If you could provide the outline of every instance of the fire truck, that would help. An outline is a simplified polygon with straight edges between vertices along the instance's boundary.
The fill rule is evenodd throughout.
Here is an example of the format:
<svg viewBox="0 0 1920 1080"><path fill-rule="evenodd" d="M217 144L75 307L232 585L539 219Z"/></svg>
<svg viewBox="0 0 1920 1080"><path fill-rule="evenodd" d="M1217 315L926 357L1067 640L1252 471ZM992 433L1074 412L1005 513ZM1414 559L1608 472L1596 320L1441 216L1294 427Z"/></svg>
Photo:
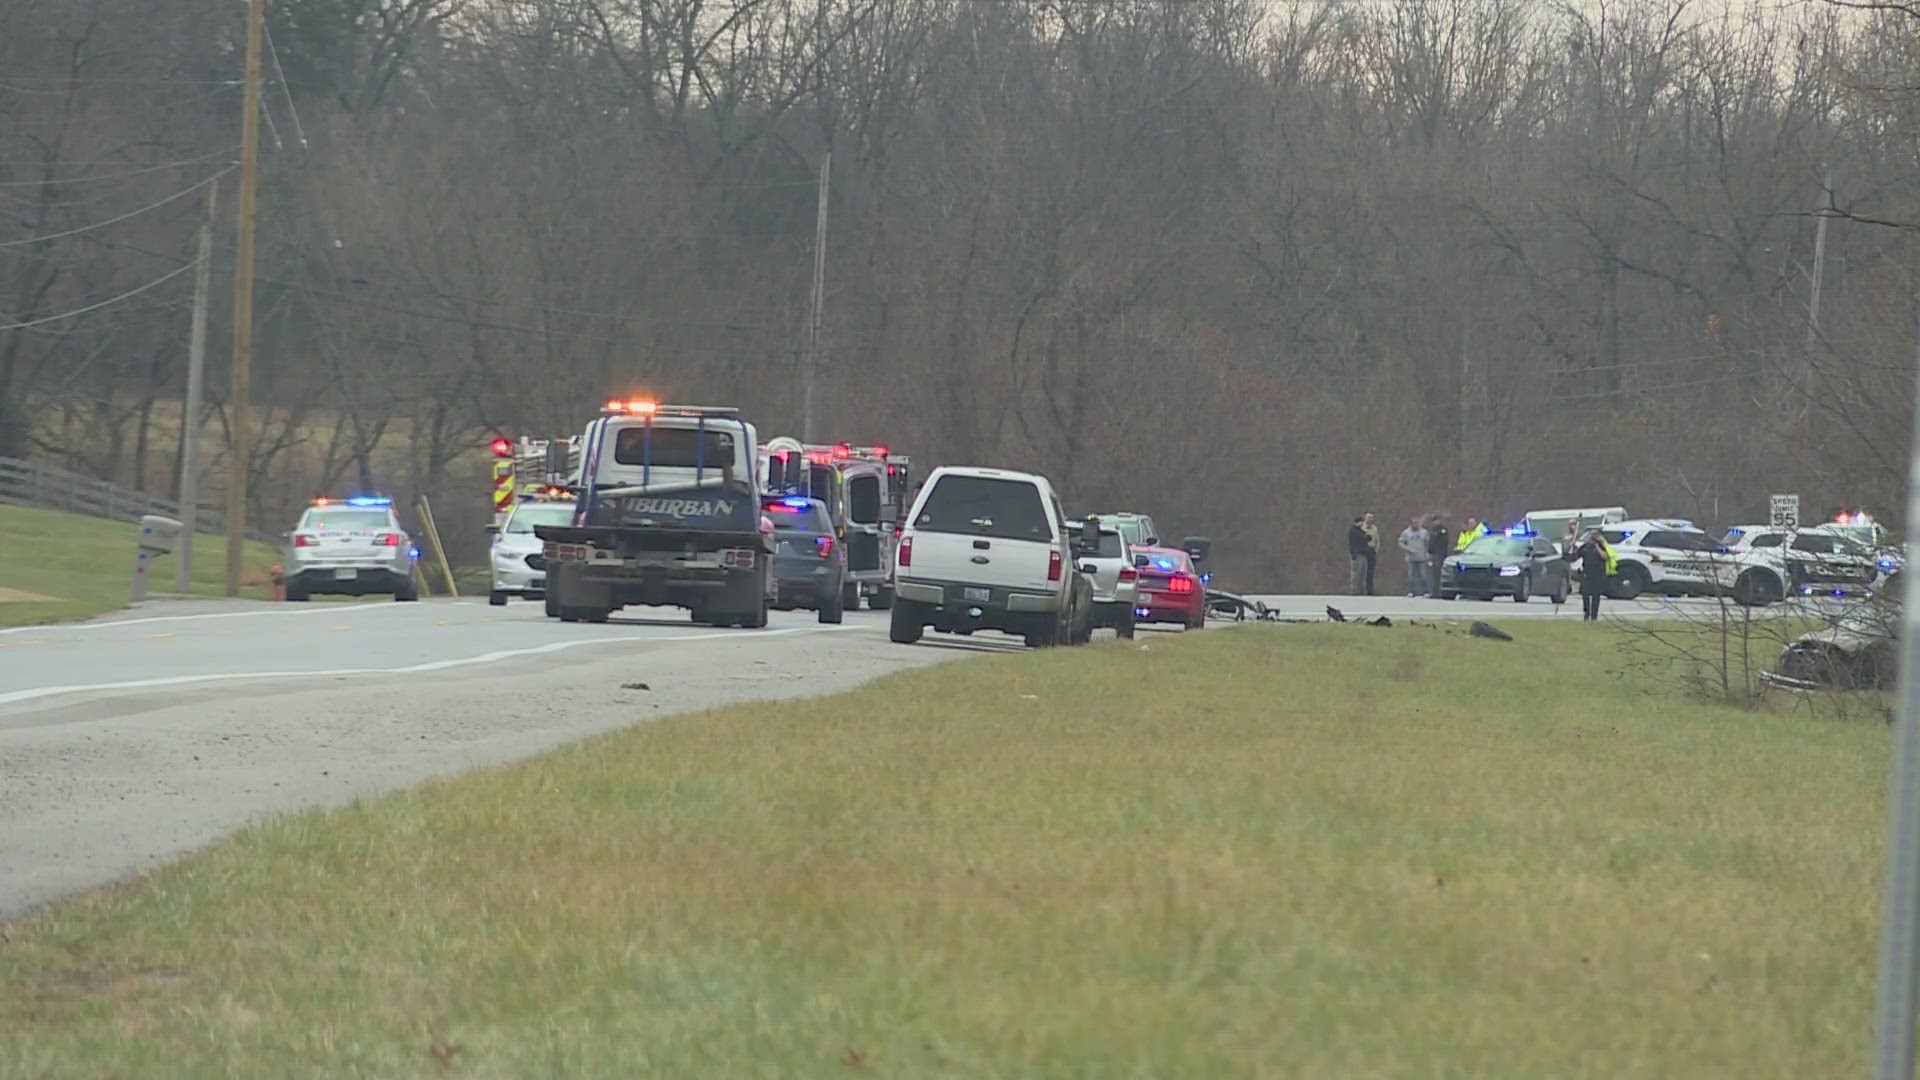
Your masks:
<svg viewBox="0 0 1920 1080"><path fill-rule="evenodd" d="M537 440L523 435L516 442L503 436L494 438L491 445L493 457L492 523L497 528L502 527L515 502L557 488L569 487L578 475L581 458L579 435Z"/></svg>
<svg viewBox="0 0 1920 1080"><path fill-rule="evenodd" d="M893 570L900 525L911 495L911 463L908 457L893 454L885 445L858 446L845 442L830 444L807 444L783 435L759 446L766 497L802 496L821 500L847 551L848 573L843 599L845 610L856 610L863 596L874 610L889 610L894 599Z"/></svg>

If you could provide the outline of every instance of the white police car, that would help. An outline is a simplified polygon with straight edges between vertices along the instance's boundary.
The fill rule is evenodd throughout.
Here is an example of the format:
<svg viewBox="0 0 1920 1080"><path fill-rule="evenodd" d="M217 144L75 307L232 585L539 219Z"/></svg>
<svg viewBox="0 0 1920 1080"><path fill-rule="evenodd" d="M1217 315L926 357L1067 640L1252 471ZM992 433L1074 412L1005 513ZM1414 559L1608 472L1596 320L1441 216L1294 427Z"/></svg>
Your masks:
<svg viewBox="0 0 1920 1080"><path fill-rule="evenodd" d="M286 535L283 576L286 601L305 602L314 594L352 595L391 594L396 601L416 601L420 595L416 567L419 552L395 515L390 498L379 496L356 496L342 500L318 497L307 507L295 528Z"/></svg>
<svg viewBox="0 0 1920 1080"><path fill-rule="evenodd" d="M490 555L491 582L489 596L489 605L504 606L513 595L535 600L543 598L546 574L544 543L534 533L535 525L566 526L572 523L577 502L570 496L555 489L523 495L500 524L487 526L494 535Z"/></svg>
<svg viewBox="0 0 1920 1080"><path fill-rule="evenodd" d="M1775 599L1791 595L1806 596L1859 597L1872 596L1883 578L1883 567L1876 565L1874 553L1843 533L1819 526L1798 530L1755 525L1731 527L1721 541L1733 554L1749 558L1752 564L1748 569L1750 579L1763 577L1766 592Z"/></svg>

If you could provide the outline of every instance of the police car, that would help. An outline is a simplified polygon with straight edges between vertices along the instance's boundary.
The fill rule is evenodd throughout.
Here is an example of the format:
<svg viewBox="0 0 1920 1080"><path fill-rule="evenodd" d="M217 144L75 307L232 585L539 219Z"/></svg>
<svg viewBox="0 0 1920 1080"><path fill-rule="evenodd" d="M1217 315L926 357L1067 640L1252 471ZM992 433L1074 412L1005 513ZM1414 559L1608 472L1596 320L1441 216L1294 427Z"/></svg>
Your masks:
<svg viewBox="0 0 1920 1080"><path fill-rule="evenodd" d="M1627 601L1647 593L1680 597L1730 596L1739 603L1763 607L1785 596L1785 582L1773 559L1748 551L1734 551L1684 518L1630 520L1607 525L1600 530L1616 557L1616 569L1608 595Z"/></svg>
<svg viewBox="0 0 1920 1080"><path fill-rule="evenodd" d="M1441 569L1441 597L1448 600L1463 597L1491 600L1496 596L1506 596L1522 604L1537 595L1548 597L1554 605L1564 604L1571 590L1570 565L1551 541L1522 525L1497 534L1490 533L1473 538L1464 550L1444 558Z"/></svg>
<svg viewBox="0 0 1920 1080"><path fill-rule="evenodd" d="M1844 534L1819 526L1798 530L1754 525L1731 527L1721 541L1734 554L1750 557L1754 562L1748 578L1761 581L1769 599L1781 599L1789 595L1853 597L1872 596L1881 580L1883 570L1876 564L1873 552Z"/></svg>
<svg viewBox="0 0 1920 1080"><path fill-rule="evenodd" d="M391 594L396 601L415 601L419 597L416 564L419 551L399 522L389 498L378 496L356 496L341 500L318 497L307 507L295 528L287 534L283 565L286 601L301 602L316 594L352 595Z"/></svg>
<svg viewBox="0 0 1920 1080"><path fill-rule="evenodd" d="M503 607L513 595L535 600L543 598L546 573L543 542L534 534L534 527L540 525L570 526L574 516L576 504L572 496L562 489L548 487L525 492L500 524L488 524L487 530L494 535L490 555L491 581L489 604Z"/></svg>

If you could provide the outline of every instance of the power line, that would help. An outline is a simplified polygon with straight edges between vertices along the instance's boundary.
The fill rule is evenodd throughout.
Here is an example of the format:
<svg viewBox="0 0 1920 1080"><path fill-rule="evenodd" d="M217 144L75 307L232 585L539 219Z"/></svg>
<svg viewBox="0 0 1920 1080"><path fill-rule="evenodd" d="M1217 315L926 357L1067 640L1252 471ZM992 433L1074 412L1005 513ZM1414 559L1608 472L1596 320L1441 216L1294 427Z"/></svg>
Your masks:
<svg viewBox="0 0 1920 1080"><path fill-rule="evenodd" d="M198 258L160 277L113 297L71 311L29 320L0 325L0 331L21 330L49 323L78 317L143 294L195 268L199 262Z"/></svg>
<svg viewBox="0 0 1920 1080"><path fill-rule="evenodd" d="M122 222L178 200L201 189L217 180L236 167L230 165L209 177L153 203L105 220L66 231L0 242L0 249L15 247L61 239L90 232Z"/></svg>
<svg viewBox="0 0 1920 1080"><path fill-rule="evenodd" d="M212 153L177 161L146 166L120 172L79 177L8 181L0 181L0 187L25 187L56 186L128 178L205 162L217 158L236 154L239 147L229 147ZM30 162L22 163L0 162L0 167L42 167L57 168L98 167L104 164L122 165L126 162L54 162L50 163Z"/></svg>

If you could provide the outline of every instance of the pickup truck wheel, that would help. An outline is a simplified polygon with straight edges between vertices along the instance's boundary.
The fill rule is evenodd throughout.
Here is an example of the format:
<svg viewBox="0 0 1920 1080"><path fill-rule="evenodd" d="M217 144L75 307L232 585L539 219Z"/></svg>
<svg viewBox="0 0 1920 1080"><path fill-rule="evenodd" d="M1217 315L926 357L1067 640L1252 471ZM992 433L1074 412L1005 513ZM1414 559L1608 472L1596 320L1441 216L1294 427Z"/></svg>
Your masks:
<svg viewBox="0 0 1920 1080"><path fill-rule="evenodd" d="M924 632L923 613L917 603L903 601L898 603L892 608L889 629L889 640L897 644L914 644L920 640Z"/></svg>
<svg viewBox="0 0 1920 1080"><path fill-rule="evenodd" d="M543 597L544 614L548 618L555 618L560 614L555 595L552 591L547 591Z"/></svg>
<svg viewBox="0 0 1920 1080"><path fill-rule="evenodd" d="M859 610L860 596L859 586L857 582L847 582L843 587L841 595L842 608L846 611L855 611Z"/></svg>
<svg viewBox="0 0 1920 1080"><path fill-rule="evenodd" d="M894 590L890 587L881 587L873 595L868 603L872 610L883 611L891 609L894 603Z"/></svg>
<svg viewBox="0 0 1920 1080"><path fill-rule="evenodd" d="M494 590L489 593L488 602L490 606L506 606L508 599L506 593L498 590Z"/></svg>

